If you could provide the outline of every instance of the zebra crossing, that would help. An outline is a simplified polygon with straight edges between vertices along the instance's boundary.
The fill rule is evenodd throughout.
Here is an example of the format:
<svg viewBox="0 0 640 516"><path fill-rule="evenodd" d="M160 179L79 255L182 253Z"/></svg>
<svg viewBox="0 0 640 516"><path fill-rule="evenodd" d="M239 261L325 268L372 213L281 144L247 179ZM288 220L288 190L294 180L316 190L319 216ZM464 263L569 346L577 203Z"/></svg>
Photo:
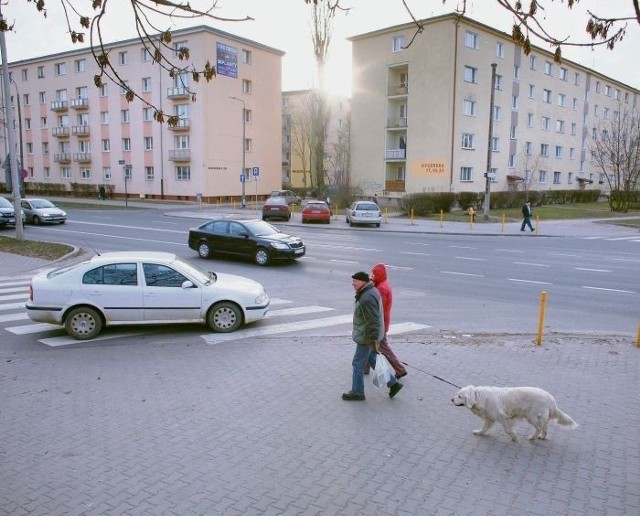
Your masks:
<svg viewBox="0 0 640 516"><path fill-rule="evenodd" d="M292 333L317 336L349 336L351 331L352 313L339 313L332 307L314 305L298 306L291 300L272 298L270 311L266 319L257 324L247 326L233 333L225 334L206 332L200 336L206 344L211 345L259 337L283 335ZM17 336L34 335L39 343L51 347L62 347L78 344L78 341L68 336L62 327L44 323L32 323L23 307L29 296L29 284L31 276L25 276L6 278L0 277L0 331L6 331ZM91 343L131 337L158 332L159 325L152 326L135 326L117 331L106 331L90 341ZM403 322L390 325L389 335L397 335L429 328L428 325L411 322Z"/></svg>

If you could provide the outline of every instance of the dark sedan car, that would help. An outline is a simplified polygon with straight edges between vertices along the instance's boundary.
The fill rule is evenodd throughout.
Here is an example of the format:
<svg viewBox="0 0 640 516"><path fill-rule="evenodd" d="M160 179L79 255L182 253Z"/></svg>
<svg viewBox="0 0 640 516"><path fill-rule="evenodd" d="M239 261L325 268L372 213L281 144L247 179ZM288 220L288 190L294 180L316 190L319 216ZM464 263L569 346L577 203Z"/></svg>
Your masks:
<svg viewBox="0 0 640 516"><path fill-rule="evenodd" d="M288 203L284 197L270 197L265 202L262 208L262 220L274 219L291 220L291 210Z"/></svg>
<svg viewBox="0 0 640 516"><path fill-rule="evenodd" d="M246 257L251 258L257 265L266 265L275 260L293 260L304 256L306 251L303 241L299 238L282 232L270 224L260 220L226 220L211 220L189 231L188 245L192 249L197 251L200 257L207 258L216 253Z"/></svg>

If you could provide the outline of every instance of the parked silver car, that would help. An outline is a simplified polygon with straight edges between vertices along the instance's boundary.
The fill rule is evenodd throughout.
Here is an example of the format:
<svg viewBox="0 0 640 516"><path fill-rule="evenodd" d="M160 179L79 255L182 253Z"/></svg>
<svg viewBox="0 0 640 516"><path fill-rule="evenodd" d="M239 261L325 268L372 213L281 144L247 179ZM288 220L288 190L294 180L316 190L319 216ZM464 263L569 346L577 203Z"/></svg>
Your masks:
<svg viewBox="0 0 640 516"><path fill-rule="evenodd" d="M63 224L67 221L67 216L66 212L56 206L50 200L39 198L26 198L21 200L21 206L26 218L26 223L41 224L56 223Z"/></svg>
<svg viewBox="0 0 640 516"><path fill-rule="evenodd" d="M14 226L16 222L15 215L14 205L10 201L3 197L0 197L0 228L3 228L7 226Z"/></svg>
<svg viewBox="0 0 640 516"><path fill-rule="evenodd" d="M346 215L346 222L353 226L357 224L375 224L376 227L380 227L382 219L382 215L378 205L374 202L370 201L355 201L347 208Z"/></svg>

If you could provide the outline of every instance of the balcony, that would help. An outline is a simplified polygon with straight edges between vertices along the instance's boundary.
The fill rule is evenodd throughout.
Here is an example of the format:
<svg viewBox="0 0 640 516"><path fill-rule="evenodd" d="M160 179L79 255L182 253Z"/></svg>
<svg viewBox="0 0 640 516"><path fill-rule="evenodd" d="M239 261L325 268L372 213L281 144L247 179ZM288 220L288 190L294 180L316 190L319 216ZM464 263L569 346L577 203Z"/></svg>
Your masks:
<svg viewBox="0 0 640 516"><path fill-rule="evenodd" d="M68 126L58 126L60 127L56 127L52 128L52 135L56 137L68 137L70 133L70 130Z"/></svg>
<svg viewBox="0 0 640 516"><path fill-rule="evenodd" d="M169 161L190 161L190 149L174 149L169 151Z"/></svg>
<svg viewBox="0 0 640 516"><path fill-rule="evenodd" d="M385 191L388 192L404 192L406 188L404 180L386 180L385 183Z"/></svg>
<svg viewBox="0 0 640 516"><path fill-rule="evenodd" d="M186 87L172 87L167 89L167 97L170 99L181 99L190 98L191 94Z"/></svg>
<svg viewBox="0 0 640 516"><path fill-rule="evenodd" d="M81 125L79 126L72 126L72 134L75 135L82 136L86 136L90 135L90 126L88 125Z"/></svg>
<svg viewBox="0 0 640 516"><path fill-rule="evenodd" d="M89 105L88 102L88 98L84 98L81 97L74 99L71 100L70 107L74 109L88 109Z"/></svg>
<svg viewBox="0 0 640 516"><path fill-rule="evenodd" d="M190 128L190 119L188 118L181 118L178 122L178 124L174 126L168 126L169 129L173 131L182 131L189 130Z"/></svg>
<svg viewBox="0 0 640 516"><path fill-rule="evenodd" d="M406 149L389 149L385 150L385 160L402 160L406 159Z"/></svg>
<svg viewBox="0 0 640 516"><path fill-rule="evenodd" d="M408 85L405 83L399 83L395 84L390 84L388 87L388 96L397 96L408 95Z"/></svg>
<svg viewBox="0 0 640 516"><path fill-rule="evenodd" d="M408 121L407 117L391 117L387 119L387 128L407 128L408 126Z"/></svg>
<svg viewBox="0 0 640 516"><path fill-rule="evenodd" d="M56 100L51 103L51 110L54 111L66 111L68 108L68 102L65 100Z"/></svg>
<svg viewBox="0 0 640 516"><path fill-rule="evenodd" d="M57 153L59 154L54 154L54 162L59 163L71 163L71 154L69 153Z"/></svg>
<svg viewBox="0 0 640 516"><path fill-rule="evenodd" d="M73 156L73 161L75 162L82 163L86 163L91 162L91 153L89 152L82 152L78 153L74 153Z"/></svg>

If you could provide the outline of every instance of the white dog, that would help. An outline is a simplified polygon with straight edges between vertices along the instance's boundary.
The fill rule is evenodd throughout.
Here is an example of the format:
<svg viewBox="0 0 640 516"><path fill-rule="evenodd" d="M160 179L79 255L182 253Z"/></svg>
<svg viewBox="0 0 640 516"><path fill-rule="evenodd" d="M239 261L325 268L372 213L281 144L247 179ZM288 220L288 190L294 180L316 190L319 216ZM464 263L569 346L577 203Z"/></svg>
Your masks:
<svg viewBox="0 0 640 516"><path fill-rule="evenodd" d="M557 424L573 428L578 425L570 417L558 409L554 397L549 393L542 389L534 387L525 387L503 388L488 386L477 386L470 385L460 389L452 401L455 406L465 406L484 420L483 428L473 431L474 435L485 435L496 421L501 423L506 433L515 441L516 435L511 428L515 419L525 419L535 427L535 431L529 438L530 440L539 439L546 439L549 420L555 420Z"/></svg>

